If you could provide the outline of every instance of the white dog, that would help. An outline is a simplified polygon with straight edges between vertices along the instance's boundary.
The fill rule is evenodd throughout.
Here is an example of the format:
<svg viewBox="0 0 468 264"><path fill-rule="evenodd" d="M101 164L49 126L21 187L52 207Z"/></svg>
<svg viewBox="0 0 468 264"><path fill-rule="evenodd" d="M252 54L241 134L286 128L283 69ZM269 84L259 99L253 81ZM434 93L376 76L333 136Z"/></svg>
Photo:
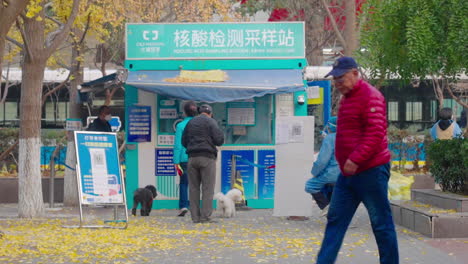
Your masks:
<svg viewBox="0 0 468 264"><path fill-rule="evenodd" d="M239 202L242 201L242 193L240 190L236 189L231 189L225 196L222 192L216 193L214 197L217 201L217 210L221 210L222 212L222 217L230 218L235 216L235 202Z"/></svg>

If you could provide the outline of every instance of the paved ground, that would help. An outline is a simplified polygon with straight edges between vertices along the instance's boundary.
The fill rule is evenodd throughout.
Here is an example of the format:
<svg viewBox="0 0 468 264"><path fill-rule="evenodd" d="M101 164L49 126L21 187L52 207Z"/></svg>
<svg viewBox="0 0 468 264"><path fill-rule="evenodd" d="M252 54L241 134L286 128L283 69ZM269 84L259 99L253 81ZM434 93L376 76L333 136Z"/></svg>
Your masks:
<svg viewBox="0 0 468 264"><path fill-rule="evenodd" d="M193 224L188 215L184 218L176 217L177 210L157 210L152 212L150 217L130 217L129 226L127 230L107 229L63 229L63 225L77 224L78 213L77 209L65 208L49 210L45 219L35 220L17 220L16 204L2 204L0 208L0 229L4 234L0 241L0 263L204 263L314 263L323 236L324 218L313 217L305 221L290 221L280 217L272 217L272 210L255 210L238 212L237 218L229 219L214 218L220 222L207 224ZM398 227L398 235L400 251L400 263L423 264L468 264L468 239L430 239L402 228ZM353 221L354 228L349 229L339 255L337 264L352 263L378 263L377 250L366 212L360 207ZM86 224L95 224L98 219L110 219L112 215L112 208L85 209Z"/></svg>

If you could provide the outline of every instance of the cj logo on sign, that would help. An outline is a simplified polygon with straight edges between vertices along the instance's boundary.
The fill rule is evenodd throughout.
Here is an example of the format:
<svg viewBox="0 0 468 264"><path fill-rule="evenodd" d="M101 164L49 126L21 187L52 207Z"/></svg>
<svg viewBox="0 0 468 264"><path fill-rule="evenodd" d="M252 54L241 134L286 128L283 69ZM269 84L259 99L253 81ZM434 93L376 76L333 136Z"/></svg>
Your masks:
<svg viewBox="0 0 468 264"><path fill-rule="evenodd" d="M159 36L159 31L155 30L151 31L151 32L151 35L150 34L150 31L146 30L144 30L143 33L143 39L146 40L150 40L150 37L147 36L150 35L150 36L153 35L151 38L151 40L157 40Z"/></svg>

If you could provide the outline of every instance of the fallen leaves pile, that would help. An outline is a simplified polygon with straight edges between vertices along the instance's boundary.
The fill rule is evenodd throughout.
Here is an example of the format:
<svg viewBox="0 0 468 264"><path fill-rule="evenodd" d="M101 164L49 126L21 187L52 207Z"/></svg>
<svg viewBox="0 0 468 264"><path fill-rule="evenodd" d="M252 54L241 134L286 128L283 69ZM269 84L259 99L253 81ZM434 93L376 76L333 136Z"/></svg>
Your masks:
<svg viewBox="0 0 468 264"><path fill-rule="evenodd" d="M152 217L148 218L132 217L126 230L122 229L79 229L63 228L68 220L10 220L0 221L0 228L5 233L0 241L0 263L140 263L151 262L150 257L156 254L160 256L188 254L203 257L209 252L210 263L218 263L223 257L223 252L230 251L236 251L255 262L260 263L264 262L273 263L280 259L286 259L292 257L306 259L310 262L314 259L319 250L322 238L322 233L313 233L308 230L303 230L285 220L281 226L260 225L239 224L222 218L218 224L208 225L201 224L195 225L188 221L177 221L180 219L166 217L162 218ZM353 247L361 246L368 236L356 237L354 244L345 244L341 251L345 256L352 257Z"/></svg>
<svg viewBox="0 0 468 264"><path fill-rule="evenodd" d="M81 263L109 262L111 260L133 258L138 262L138 252L143 252L150 249L167 250L180 246L187 246L173 236L177 231L160 228L150 228L149 223L139 220L134 221L127 230L113 229L72 229L63 227L63 220L32 221L20 220L1 223L5 234L0 243L0 263L17 263L12 260L36 260L47 260L42 263L66 263L70 262ZM178 232L192 233L187 230Z"/></svg>
<svg viewBox="0 0 468 264"><path fill-rule="evenodd" d="M306 255L310 256L314 250L313 245L319 246L321 237L300 238L288 237L300 233L300 230L269 231L230 225L230 226L221 225L216 228L192 224L182 225L178 223L171 224L160 222L156 219L150 219L132 218L127 230L111 229L75 229L63 228L63 220L31 221L7 221L1 224L5 234L0 243L0 263L7 263L25 262L29 260L35 260L39 263L103 263L107 263L121 260L126 263L132 262L139 263L150 261L143 256L148 252L158 251L162 254L167 254L178 249L183 251L208 252L216 259L217 252L230 248L234 250L245 249L252 252L249 256L254 257L286 258L290 248L294 254ZM232 234L233 230L237 230L236 234ZM288 232L289 236L283 236Z"/></svg>
<svg viewBox="0 0 468 264"><path fill-rule="evenodd" d="M313 263L321 245L324 223L321 219L301 222L289 221L279 218L261 217L238 219L216 219L220 223L210 224L192 224L189 218L180 218L172 216L155 216L148 217L131 217L127 229L79 229L62 227L70 224L71 219L37 220L13 219L0 221L0 229L3 234L0 240L0 263L207 263L233 263L233 256L242 258L244 263ZM356 229L350 229L339 253L342 258L353 258L366 256L378 262L378 253L371 233ZM406 229L399 231L411 236ZM413 263L407 257L405 263ZM364 228L370 228L366 222Z"/></svg>

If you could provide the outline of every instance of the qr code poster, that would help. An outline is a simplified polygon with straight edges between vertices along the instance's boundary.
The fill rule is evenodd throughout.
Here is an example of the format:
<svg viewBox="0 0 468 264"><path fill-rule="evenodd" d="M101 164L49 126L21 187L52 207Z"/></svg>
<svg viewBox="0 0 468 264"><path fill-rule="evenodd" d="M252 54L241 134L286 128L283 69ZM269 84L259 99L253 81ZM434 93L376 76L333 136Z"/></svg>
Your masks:
<svg viewBox="0 0 468 264"><path fill-rule="evenodd" d="M302 121L294 121L296 120L291 121L284 119L277 123L276 128L276 144L300 143L304 143L304 122Z"/></svg>
<svg viewBox="0 0 468 264"><path fill-rule="evenodd" d="M290 133L289 142L299 143L304 142L304 123L302 122L296 121L298 122L294 122L290 123L289 128L290 126Z"/></svg>
<svg viewBox="0 0 468 264"><path fill-rule="evenodd" d="M122 176L119 163L117 139L115 133L89 132L75 131L75 144L77 156L77 177L80 190L80 200L82 204L120 204L124 203L124 190Z"/></svg>

